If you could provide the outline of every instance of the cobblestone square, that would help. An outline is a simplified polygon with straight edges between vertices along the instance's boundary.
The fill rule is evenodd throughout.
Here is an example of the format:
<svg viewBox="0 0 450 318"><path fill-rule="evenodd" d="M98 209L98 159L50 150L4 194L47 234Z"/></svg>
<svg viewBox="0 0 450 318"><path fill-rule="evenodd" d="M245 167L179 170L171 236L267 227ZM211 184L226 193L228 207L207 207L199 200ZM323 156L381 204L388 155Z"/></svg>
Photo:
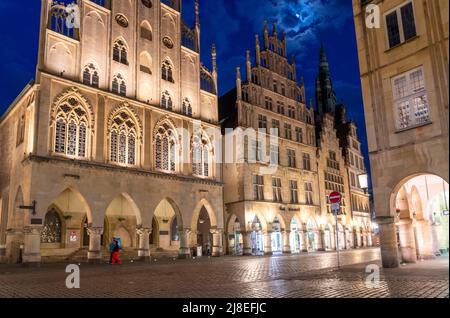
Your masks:
<svg viewBox="0 0 450 318"><path fill-rule="evenodd" d="M448 257L443 257L433 260L404 265L396 269L380 269L380 281L379 288L366 288L366 265L371 264L381 265L379 248L367 249L345 251L341 253L341 270L336 269L336 254L331 252L302 255L284 255L268 257L242 257L200 258L189 260L158 260L151 263L127 263L120 266L111 266L106 264L90 265L82 263L80 267L81 279L80 289L68 289L65 285L67 274L65 270L67 264L44 264L39 268L26 268L18 266L0 266L0 298L24 298L63 297L84 298L89 297L112 298L157 298L161 297L178 298L334 298L342 297L359 298L449 298Z"/></svg>

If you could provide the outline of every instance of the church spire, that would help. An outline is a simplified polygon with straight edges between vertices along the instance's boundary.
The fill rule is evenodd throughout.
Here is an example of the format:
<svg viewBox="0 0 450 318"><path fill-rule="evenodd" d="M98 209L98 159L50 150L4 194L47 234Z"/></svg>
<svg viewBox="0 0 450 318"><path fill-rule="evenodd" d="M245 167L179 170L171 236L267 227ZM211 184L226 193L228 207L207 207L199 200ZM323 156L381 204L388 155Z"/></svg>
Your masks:
<svg viewBox="0 0 450 318"><path fill-rule="evenodd" d="M200 23L199 10L199 0L195 0L195 25L198 27L200 27Z"/></svg>
<svg viewBox="0 0 450 318"><path fill-rule="evenodd" d="M322 44L320 51L319 73L316 79L316 100L318 113L322 115L326 113L330 113L334 114L336 110L336 106L337 102L335 92L333 88L329 65L326 53L324 48Z"/></svg>

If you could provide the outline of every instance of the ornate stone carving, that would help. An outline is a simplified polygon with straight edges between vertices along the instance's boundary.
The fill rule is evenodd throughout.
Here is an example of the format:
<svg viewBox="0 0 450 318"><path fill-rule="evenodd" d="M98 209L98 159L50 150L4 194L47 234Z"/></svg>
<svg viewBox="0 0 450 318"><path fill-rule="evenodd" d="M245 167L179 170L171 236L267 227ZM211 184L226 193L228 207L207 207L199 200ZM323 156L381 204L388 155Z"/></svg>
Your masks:
<svg viewBox="0 0 450 318"><path fill-rule="evenodd" d="M102 227L88 227L87 230L88 235L91 236L91 235L95 236L95 235L99 236L103 234L104 228Z"/></svg>

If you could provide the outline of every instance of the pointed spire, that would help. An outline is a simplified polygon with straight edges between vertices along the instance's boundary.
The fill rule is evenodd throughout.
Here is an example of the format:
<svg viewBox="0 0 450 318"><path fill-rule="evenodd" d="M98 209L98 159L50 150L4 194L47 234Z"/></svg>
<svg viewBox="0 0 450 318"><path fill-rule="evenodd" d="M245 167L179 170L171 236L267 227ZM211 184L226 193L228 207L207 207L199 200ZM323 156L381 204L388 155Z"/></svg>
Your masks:
<svg viewBox="0 0 450 318"><path fill-rule="evenodd" d="M273 35L276 36L277 36L277 27L275 21L273 24Z"/></svg>
<svg viewBox="0 0 450 318"><path fill-rule="evenodd" d="M196 26L200 26L199 8L199 0L195 0L195 24Z"/></svg>
<svg viewBox="0 0 450 318"><path fill-rule="evenodd" d="M236 88L237 98L238 100L242 100L242 91L241 80L241 76L240 67L237 67L236 70Z"/></svg>
<svg viewBox="0 0 450 318"><path fill-rule="evenodd" d="M264 22L264 46L265 50L267 50L269 46L269 37L268 24L266 19Z"/></svg>
<svg viewBox="0 0 450 318"><path fill-rule="evenodd" d="M217 57L216 46L214 42L212 45L212 61L213 71L216 72L217 72Z"/></svg>
<svg viewBox="0 0 450 318"><path fill-rule="evenodd" d="M261 52L260 45L259 36L257 33L255 36L255 49L256 65L259 66L261 61L260 52Z"/></svg>
<svg viewBox="0 0 450 318"><path fill-rule="evenodd" d="M250 50L247 50L246 53L246 68L247 80L250 84L251 80L251 63L251 59Z"/></svg>

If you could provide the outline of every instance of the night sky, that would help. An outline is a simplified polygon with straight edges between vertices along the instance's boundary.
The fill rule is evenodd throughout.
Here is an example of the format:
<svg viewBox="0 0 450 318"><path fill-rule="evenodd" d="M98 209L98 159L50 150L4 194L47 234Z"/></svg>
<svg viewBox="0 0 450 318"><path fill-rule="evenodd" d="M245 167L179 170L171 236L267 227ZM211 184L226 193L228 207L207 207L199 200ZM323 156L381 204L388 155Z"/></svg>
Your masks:
<svg viewBox="0 0 450 318"><path fill-rule="evenodd" d="M261 42L264 20L268 20L271 32L273 22L277 23L277 29L279 36L283 30L287 34L288 55L295 54L297 64L298 80L302 75L305 80L307 99L314 98L314 82L317 74L320 44L323 44L327 52L334 84L338 99L346 101L348 117L354 119L358 126L359 135L363 143L363 150L366 154L366 164L369 168L368 163L358 61L351 0L200 0L201 50L203 63L209 68L211 67L211 46L214 42L217 47L219 74L219 91L221 95L235 86L235 70L238 65L245 69L245 57L247 48L254 54L255 34L259 33ZM0 41L3 45L0 54L0 113L1 115L30 80L34 78L37 58L40 5L40 0L4 1L0 2ZM183 18L189 25L193 25L194 17L194 0L183 0Z"/></svg>

